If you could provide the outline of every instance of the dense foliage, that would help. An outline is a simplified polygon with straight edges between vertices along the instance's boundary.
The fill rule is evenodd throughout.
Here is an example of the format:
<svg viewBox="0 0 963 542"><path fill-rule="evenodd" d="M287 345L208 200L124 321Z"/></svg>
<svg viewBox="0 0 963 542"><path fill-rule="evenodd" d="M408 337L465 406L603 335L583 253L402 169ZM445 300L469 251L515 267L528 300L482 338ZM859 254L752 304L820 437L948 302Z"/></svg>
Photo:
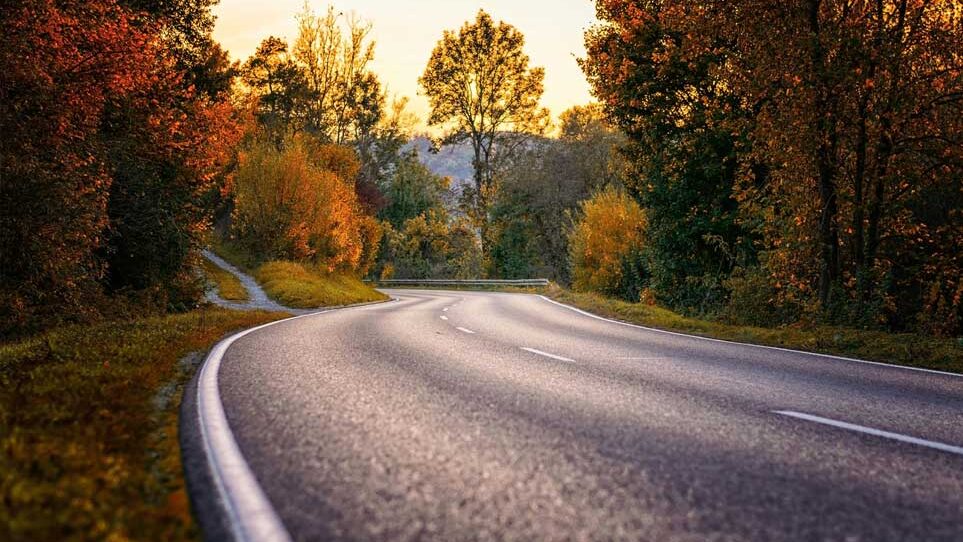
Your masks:
<svg viewBox="0 0 963 542"><path fill-rule="evenodd" d="M286 138L280 150L273 142L257 139L246 145L241 152L233 185L234 207L233 233L237 242L249 252L265 259L286 259L312 262L329 270L357 270L365 272L380 241L381 229L376 221L362 212L352 184L359 167L353 151L342 146L322 144L305 134Z"/></svg>
<svg viewBox="0 0 963 542"><path fill-rule="evenodd" d="M218 79L212 71L229 69L224 63L207 61L216 54L203 26L173 31L193 11L206 14L207 2L182 2L168 10L152 11L107 0L88 2L31 0L0 3L0 132L0 252L0 332L23 331L62 321L73 321L97 316L105 293L125 293L161 308L190 306L199 294L189 271L191 256L209 219L208 211L195 203L214 186L236 131L223 94L212 87L194 83Z"/></svg>
<svg viewBox="0 0 963 542"><path fill-rule="evenodd" d="M580 203L580 219L571 230L570 243L573 279L572 287L577 291L592 291L614 296L630 301L639 301L646 273L641 263L641 253L646 241L646 220L645 213L636 201L622 191L611 187Z"/></svg>
<svg viewBox="0 0 963 542"><path fill-rule="evenodd" d="M622 185L625 174L625 162L616 150L625 142L623 136L603 120L599 106L575 106L560 115L558 138L538 138L517 151L510 161L496 171L497 189L490 207L490 224L487 232L489 251L487 264L491 275L506 278L546 277L568 285L570 281L568 235L572 214L581 202L605 187Z"/></svg>
<svg viewBox="0 0 963 542"><path fill-rule="evenodd" d="M958 3L894 0L871 2L800 0L778 3L749 0L719 4L685 0L601 0L597 3L601 24L587 34L588 56L582 64L607 112L633 140L632 157L640 174L632 187L650 216L652 284L658 297L676 305L691 306L689 284L701 285L705 300L761 291L759 311L775 304L786 319L808 314L829 321L949 334L959 333L963 319L963 279L959 257L963 238L963 145L960 110L963 105L963 21ZM752 309L747 299L733 299L743 311ZM673 253L680 263L669 267Z"/></svg>

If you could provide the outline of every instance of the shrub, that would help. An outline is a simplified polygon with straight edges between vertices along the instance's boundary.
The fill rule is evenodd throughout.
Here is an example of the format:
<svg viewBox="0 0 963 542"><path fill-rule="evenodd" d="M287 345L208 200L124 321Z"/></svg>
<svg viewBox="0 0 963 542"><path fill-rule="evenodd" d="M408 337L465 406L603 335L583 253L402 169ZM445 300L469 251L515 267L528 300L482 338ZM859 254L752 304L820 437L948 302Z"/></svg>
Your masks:
<svg viewBox="0 0 963 542"><path fill-rule="evenodd" d="M285 259L312 262L328 270L357 270L370 264L381 237L380 228L376 222L363 214L354 191L352 175L357 174L357 162L352 152L341 147L319 144L307 136L288 137L280 149L268 141L255 141L241 153L234 184L234 233L242 248L262 259Z"/></svg>
<svg viewBox="0 0 963 542"><path fill-rule="evenodd" d="M573 276L573 288L578 291L590 291L619 296L630 301L638 301L641 290L644 286L646 272L640 255L645 245L646 218L643 210L633 199L623 192L610 187L580 204L580 218L569 235L570 259Z"/></svg>

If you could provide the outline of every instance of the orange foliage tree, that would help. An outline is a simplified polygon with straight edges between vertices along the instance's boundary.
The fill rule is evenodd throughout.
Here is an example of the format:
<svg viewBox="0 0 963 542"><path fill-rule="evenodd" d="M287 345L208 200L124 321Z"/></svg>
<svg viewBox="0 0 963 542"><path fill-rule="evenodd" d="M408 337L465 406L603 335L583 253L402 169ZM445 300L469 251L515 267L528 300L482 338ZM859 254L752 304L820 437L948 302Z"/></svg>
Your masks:
<svg viewBox="0 0 963 542"><path fill-rule="evenodd" d="M240 153L239 165L234 177L234 236L250 252L266 258L282 258L313 262L330 271L337 269L366 271L372 262L380 241L381 231L375 219L363 213L354 190L354 181L359 165L352 150L339 146L322 144L303 134L287 138L280 149L271 142L256 139Z"/></svg>
<svg viewBox="0 0 963 542"><path fill-rule="evenodd" d="M64 320L73 321L96 316L104 292L148 291L156 306L180 297L179 306L191 305L198 291L182 287L190 282L190 256L208 222L208 213L198 197L209 188L227 157L227 149L236 139L225 96L196 89L201 69L186 81L184 62L170 57L168 18L132 10L112 0L75 1L26 0L0 3L0 130L0 319L0 332L23 332Z"/></svg>

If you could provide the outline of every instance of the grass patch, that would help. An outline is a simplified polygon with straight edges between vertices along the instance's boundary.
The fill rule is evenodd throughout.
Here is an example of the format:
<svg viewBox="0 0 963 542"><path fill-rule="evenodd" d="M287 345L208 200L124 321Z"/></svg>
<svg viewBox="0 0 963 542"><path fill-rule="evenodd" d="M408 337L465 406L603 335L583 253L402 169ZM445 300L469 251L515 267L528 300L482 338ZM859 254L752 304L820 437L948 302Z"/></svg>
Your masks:
<svg viewBox="0 0 963 542"><path fill-rule="evenodd" d="M0 539L14 541L55 540L175 540L200 538L192 519L182 476L177 430L181 389L195 367L178 362L191 352L204 351L228 332L278 319L284 314L206 309L184 314L63 328L19 342L0 345Z"/></svg>
<svg viewBox="0 0 963 542"><path fill-rule="evenodd" d="M223 259L245 273L250 274L263 262L239 248L236 244L214 235L212 235L209 244L211 250Z"/></svg>
<svg viewBox="0 0 963 542"><path fill-rule="evenodd" d="M206 274L216 287L221 298L230 301L248 301L249 297L248 292L239 279L233 274L220 267L204 257L202 264L204 270Z"/></svg>
<svg viewBox="0 0 963 542"><path fill-rule="evenodd" d="M548 297L599 315L645 326L740 342L788 348L813 352L833 354L900 365L963 373L963 344L960 340L936 338L912 334L899 334L826 326L766 328L732 325L686 317L661 307L612 299L595 294L571 292L553 285L545 292Z"/></svg>
<svg viewBox="0 0 963 542"><path fill-rule="evenodd" d="M277 302L289 307L306 309L386 300L387 296L377 291L354 276L335 273L326 273L295 262L276 261L263 264L255 272L255 277L269 296Z"/></svg>

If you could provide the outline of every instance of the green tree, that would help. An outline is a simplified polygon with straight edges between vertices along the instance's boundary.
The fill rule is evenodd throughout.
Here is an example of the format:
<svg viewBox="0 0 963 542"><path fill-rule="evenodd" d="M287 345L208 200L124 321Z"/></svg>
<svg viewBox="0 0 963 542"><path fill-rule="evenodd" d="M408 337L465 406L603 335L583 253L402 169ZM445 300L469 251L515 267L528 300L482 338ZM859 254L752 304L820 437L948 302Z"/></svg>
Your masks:
<svg viewBox="0 0 963 542"><path fill-rule="evenodd" d="M529 57L523 52L524 36L514 27L503 22L495 23L486 12L480 10L474 22L465 23L458 32L446 31L434 49L424 73L419 80L430 102L429 125L446 126L450 128L444 139L445 143L470 142L473 150L474 196L483 199L492 180L494 160L499 144L510 145L513 140L510 132L521 133L535 129L546 118L546 112L538 107L543 90L544 69L529 67Z"/></svg>
<svg viewBox="0 0 963 542"><path fill-rule="evenodd" d="M401 228L406 221L428 212L433 209L442 209L444 205L444 197L449 188L449 179L434 174L420 162L416 150L404 155L382 189L387 201L385 206L379 214L380 219L388 221L394 228Z"/></svg>
<svg viewBox="0 0 963 542"><path fill-rule="evenodd" d="M661 301L677 309L711 313L727 300L723 282L738 264L747 265L754 261L753 238L739 222L739 204L734 195L739 156L739 143L745 139L741 131L733 129L733 120L747 117L731 89L715 73L713 68L727 61L721 47L696 55L688 54L688 33L661 17L664 1L600 2L599 17L606 22L586 33L587 57L580 61L596 96L605 104L606 113L627 135L632 143L624 150L635 170L626 179L626 186L646 209L648 222L646 250L654 295Z"/></svg>
<svg viewBox="0 0 963 542"><path fill-rule="evenodd" d="M560 116L560 134L557 139L543 138L533 140L498 172L498 190L490 209L491 225L488 232L490 245L489 266L491 275L508 278L544 276L565 284L570 283L567 230L571 225L571 213L577 209L579 202L605 187L622 185L626 165L617 149L626 142L619 132L605 121L598 105L572 107Z"/></svg>

